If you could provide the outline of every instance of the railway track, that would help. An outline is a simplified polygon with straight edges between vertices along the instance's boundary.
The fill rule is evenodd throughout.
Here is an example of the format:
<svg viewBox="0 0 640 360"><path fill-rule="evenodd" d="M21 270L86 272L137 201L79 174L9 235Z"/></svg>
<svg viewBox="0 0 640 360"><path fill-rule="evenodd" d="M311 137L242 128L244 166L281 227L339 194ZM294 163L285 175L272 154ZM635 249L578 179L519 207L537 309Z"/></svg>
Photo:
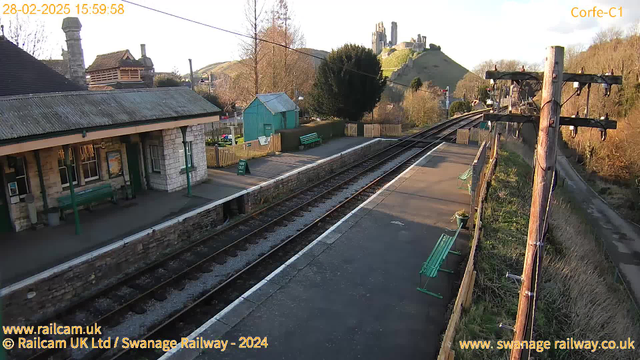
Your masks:
<svg viewBox="0 0 640 360"><path fill-rule="evenodd" d="M457 129L479 122L482 115L474 113L439 123L429 129L405 138L352 166L329 176L233 223L227 224L212 234L146 267L103 290L91 298L80 302L55 317L44 322L70 326L98 324L104 329L102 336L125 336L135 339L159 338L172 339L186 336L202 324L202 320L212 317L296 253L403 170L415 162L420 156L445 138L450 138ZM74 358L103 359L151 357L162 355L136 351L96 349L83 351L57 350L9 355L17 359ZM296 229L287 229L290 224L300 223L300 217L306 225ZM269 238L277 232L281 239L276 241ZM137 317L147 318L143 322L132 320ZM334 199L347 193L346 199ZM416 150L416 144L424 147Z"/></svg>

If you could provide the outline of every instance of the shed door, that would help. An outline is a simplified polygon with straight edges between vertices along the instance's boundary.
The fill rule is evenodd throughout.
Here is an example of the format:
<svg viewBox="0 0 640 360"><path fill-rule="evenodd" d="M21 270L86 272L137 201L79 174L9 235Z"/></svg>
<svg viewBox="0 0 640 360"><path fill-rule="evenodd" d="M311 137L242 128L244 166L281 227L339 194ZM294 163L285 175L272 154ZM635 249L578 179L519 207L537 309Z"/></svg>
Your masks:
<svg viewBox="0 0 640 360"><path fill-rule="evenodd" d="M264 136L269 137L270 137L273 132L273 129L272 124L264 124Z"/></svg>

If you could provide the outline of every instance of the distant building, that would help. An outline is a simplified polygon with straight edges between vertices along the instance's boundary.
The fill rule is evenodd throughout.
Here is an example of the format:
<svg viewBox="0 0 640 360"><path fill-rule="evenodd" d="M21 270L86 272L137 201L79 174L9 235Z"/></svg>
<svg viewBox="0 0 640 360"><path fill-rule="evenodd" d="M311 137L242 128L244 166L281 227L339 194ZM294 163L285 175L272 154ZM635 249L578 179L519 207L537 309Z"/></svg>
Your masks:
<svg viewBox="0 0 640 360"><path fill-rule="evenodd" d="M98 55L92 64L85 70L89 78L89 90L95 89L104 90L108 88L116 89L153 87L153 66L151 60L144 55L141 59L148 60L151 65L151 69L141 61L136 59L129 50L122 50L110 53ZM144 45L142 45L142 51L144 52ZM151 78L150 85L147 81Z"/></svg>
<svg viewBox="0 0 640 360"><path fill-rule="evenodd" d="M262 135L267 137L281 129L291 129L299 126L299 108L286 94L282 93L258 94L250 104L246 108L243 113L244 131L244 138L245 142L255 140Z"/></svg>
<svg viewBox="0 0 640 360"><path fill-rule="evenodd" d="M82 86L86 89L88 84L90 90L105 90L131 88L148 88L153 87L155 74L153 61L146 55L146 45L141 43L141 57L137 60L129 50L122 50L106 54L98 55L92 64L86 70L80 34L82 26L78 18L64 18L62 28L65 33L67 45L67 50L62 49L62 59L40 60L55 71Z"/></svg>

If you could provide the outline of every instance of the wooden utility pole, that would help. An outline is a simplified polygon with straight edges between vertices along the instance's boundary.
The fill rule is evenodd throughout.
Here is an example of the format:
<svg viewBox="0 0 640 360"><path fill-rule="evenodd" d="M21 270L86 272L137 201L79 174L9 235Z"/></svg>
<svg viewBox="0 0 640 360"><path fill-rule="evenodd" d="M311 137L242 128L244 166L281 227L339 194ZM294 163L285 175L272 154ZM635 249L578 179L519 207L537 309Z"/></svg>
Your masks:
<svg viewBox="0 0 640 360"><path fill-rule="evenodd" d="M542 254L546 220L550 194L552 190L552 178L556 167L557 145L560 126L560 118L564 61L564 48L559 46L553 46L548 49L546 60L542 90L541 110L536 152L536 162L527 243L522 278L522 284L519 296L518 309L515 327L514 341L520 342L525 340L526 329L531 327L533 319L531 315L535 302L536 280L542 263L538 263L535 270L536 258L540 259ZM522 350L519 346L514 346L511 355L511 360L521 360Z"/></svg>

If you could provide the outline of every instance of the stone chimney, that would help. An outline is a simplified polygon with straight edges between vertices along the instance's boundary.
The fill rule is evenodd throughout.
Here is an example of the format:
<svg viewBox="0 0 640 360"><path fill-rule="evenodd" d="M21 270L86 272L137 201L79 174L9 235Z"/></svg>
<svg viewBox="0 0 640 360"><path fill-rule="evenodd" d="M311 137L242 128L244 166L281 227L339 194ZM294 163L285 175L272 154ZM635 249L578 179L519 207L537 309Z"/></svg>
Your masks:
<svg viewBox="0 0 640 360"><path fill-rule="evenodd" d="M154 78L155 76L154 65L151 58L147 57L146 52L146 45L141 43L141 58L138 60L144 65L144 69L141 73L142 80L144 81L146 87L154 87Z"/></svg>
<svg viewBox="0 0 640 360"><path fill-rule="evenodd" d="M65 31L69 61L69 69L70 79L80 85L86 88L86 76L84 58L81 42L80 32L82 25L77 17L68 17L63 19L62 30Z"/></svg>

